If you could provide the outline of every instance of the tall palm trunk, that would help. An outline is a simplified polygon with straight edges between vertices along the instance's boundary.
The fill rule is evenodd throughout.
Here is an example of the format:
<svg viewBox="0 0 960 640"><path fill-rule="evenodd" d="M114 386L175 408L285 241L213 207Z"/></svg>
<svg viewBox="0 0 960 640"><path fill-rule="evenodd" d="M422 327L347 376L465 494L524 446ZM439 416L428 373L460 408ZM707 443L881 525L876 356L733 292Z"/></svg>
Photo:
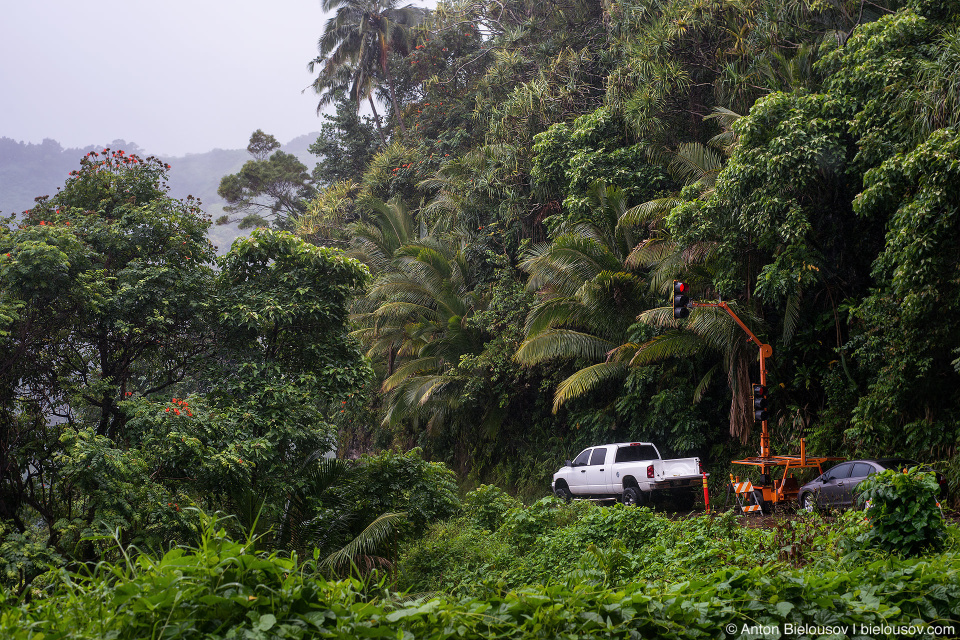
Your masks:
<svg viewBox="0 0 960 640"><path fill-rule="evenodd" d="M388 85L392 104L402 134L405 135L406 131L396 94L395 83L393 77L385 63L384 64L383 70L388 81Z"/></svg>
<svg viewBox="0 0 960 640"><path fill-rule="evenodd" d="M368 95L368 100L372 110L377 131L382 144L386 146L387 142L382 128L381 119L377 110L376 109L375 104L372 98L372 93Z"/></svg>

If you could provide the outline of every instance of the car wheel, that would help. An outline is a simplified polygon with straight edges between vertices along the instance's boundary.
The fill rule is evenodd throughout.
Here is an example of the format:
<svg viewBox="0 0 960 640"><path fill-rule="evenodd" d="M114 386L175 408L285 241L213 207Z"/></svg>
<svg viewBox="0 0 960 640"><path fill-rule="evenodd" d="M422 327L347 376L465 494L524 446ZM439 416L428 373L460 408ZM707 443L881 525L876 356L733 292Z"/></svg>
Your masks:
<svg viewBox="0 0 960 640"><path fill-rule="evenodd" d="M815 495L811 492L809 492L804 494L801 498L801 507L803 511L808 513L812 513L816 512L817 508Z"/></svg>
<svg viewBox="0 0 960 640"><path fill-rule="evenodd" d="M625 506L642 506L646 501L643 493L636 487L626 487L622 495L622 501Z"/></svg>
<svg viewBox="0 0 960 640"><path fill-rule="evenodd" d="M572 494L569 489L565 484L557 484L554 492L556 497L566 502L570 502L572 498Z"/></svg>

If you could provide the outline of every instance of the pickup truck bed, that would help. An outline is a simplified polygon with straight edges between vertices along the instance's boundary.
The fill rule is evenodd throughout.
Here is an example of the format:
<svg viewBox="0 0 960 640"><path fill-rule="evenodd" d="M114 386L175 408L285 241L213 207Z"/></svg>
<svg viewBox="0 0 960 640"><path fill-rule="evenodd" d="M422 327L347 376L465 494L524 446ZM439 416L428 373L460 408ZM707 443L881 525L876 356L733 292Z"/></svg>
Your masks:
<svg viewBox="0 0 960 640"><path fill-rule="evenodd" d="M629 504L642 504L649 499L651 492L666 489L684 489L688 491L701 486L703 475L698 457L663 460L654 444L643 442L631 442L595 446L584 450L572 461L568 461L554 476L552 486L555 494L564 498L576 497L593 498L619 498Z"/></svg>

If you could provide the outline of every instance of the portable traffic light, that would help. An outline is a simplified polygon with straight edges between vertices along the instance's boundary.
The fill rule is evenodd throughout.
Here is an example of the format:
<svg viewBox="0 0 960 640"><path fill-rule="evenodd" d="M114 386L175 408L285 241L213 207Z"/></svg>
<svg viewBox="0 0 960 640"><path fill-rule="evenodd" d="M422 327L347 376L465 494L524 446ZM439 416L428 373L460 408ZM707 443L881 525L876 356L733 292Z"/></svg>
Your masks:
<svg viewBox="0 0 960 640"><path fill-rule="evenodd" d="M753 387L755 419L759 421L764 421L768 419L768 413L767 408L768 406L766 394L766 387L762 385L756 384Z"/></svg>
<svg viewBox="0 0 960 640"><path fill-rule="evenodd" d="M686 305L689 303L689 298L686 294L688 290L688 285L683 282L674 280L674 293L673 297L674 315L674 319L681 319L686 318L689 314L689 309Z"/></svg>

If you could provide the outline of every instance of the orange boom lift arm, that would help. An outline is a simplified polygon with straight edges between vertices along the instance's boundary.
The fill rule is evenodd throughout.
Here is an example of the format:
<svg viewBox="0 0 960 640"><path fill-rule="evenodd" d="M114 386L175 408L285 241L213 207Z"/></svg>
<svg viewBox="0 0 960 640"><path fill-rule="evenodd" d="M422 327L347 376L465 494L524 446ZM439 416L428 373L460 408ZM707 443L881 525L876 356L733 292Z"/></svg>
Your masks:
<svg viewBox="0 0 960 640"><path fill-rule="evenodd" d="M731 461L735 464L759 467L761 471L760 481L752 486L762 492L763 502L773 505L786 501L795 501L799 491L799 484L793 472L815 467L822 474L822 463L845 458L806 456L805 439L800 438L800 455L773 455L771 450L766 405L766 392L767 382L766 359L773 355L772 346L762 342L725 302L691 302L688 296L688 284L674 280L674 319L681 319L689 316L689 308L709 307L722 309L742 328L749 338L759 349L760 385L753 385L755 416L761 423L760 456ZM775 469L782 472L777 479L772 473ZM739 478L731 478L731 483L739 482Z"/></svg>

